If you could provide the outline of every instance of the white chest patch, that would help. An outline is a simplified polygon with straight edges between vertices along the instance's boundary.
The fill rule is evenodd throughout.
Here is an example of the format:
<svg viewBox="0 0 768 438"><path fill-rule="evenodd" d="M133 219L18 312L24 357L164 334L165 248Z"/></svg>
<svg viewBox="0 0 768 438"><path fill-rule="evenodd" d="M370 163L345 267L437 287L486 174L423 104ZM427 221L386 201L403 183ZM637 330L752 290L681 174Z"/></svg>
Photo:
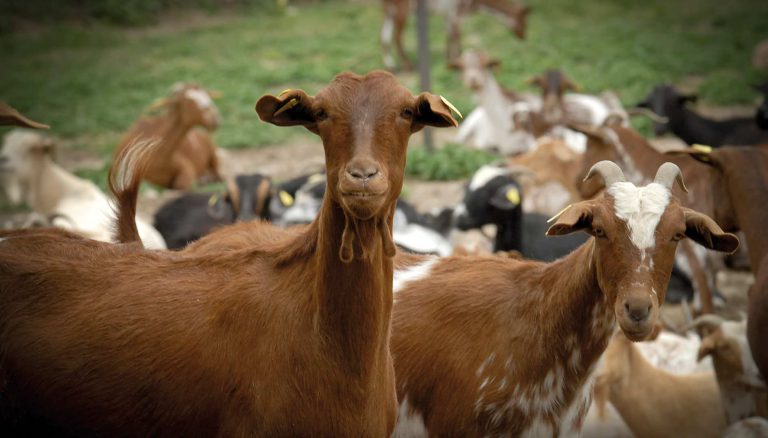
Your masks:
<svg viewBox="0 0 768 438"><path fill-rule="evenodd" d="M394 438L406 438L427 437L428 433L421 414L416 412L412 412L406 396L398 408L398 418L393 432L391 436Z"/></svg>
<svg viewBox="0 0 768 438"><path fill-rule="evenodd" d="M618 182L611 185L606 192L614 199L614 208L616 216L625 221L630 232L630 238L634 245L644 254L645 250L655 245L655 239L654 234L657 226L670 200L670 191L665 187L656 183L651 183L644 187L637 187L633 184L628 182Z"/></svg>
<svg viewBox="0 0 768 438"><path fill-rule="evenodd" d="M494 178L498 176L506 175L510 172L506 169L490 165L485 165L475 172L472 178L468 187L470 191L476 190L482 187Z"/></svg>
<svg viewBox="0 0 768 438"><path fill-rule="evenodd" d="M185 92L185 96L192 100L197 104L200 109L206 109L213 106L213 102L209 95L205 91L197 89L190 89Z"/></svg>
<svg viewBox="0 0 768 438"><path fill-rule="evenodd" d="M438 261L438 257L429 257L421 263L414 265L402 270L397 270L394 272L393 285L393 293L397 293L403 289L407 283L419 280L427 277L429 274L433 265Z"/></svg>

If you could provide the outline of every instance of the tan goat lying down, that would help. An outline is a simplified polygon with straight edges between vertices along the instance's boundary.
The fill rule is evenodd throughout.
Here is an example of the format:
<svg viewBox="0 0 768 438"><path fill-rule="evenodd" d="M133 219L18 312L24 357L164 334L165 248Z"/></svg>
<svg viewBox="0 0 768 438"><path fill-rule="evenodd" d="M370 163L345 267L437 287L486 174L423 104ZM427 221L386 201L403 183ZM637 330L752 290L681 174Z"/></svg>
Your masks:
<svg viewBox="0 0 768 438"><path fill-rule="evenodd" d="M70 173L55 163L51 157L54 145L50 139L30 130L17 129L6 134L0 157L0 179L11 202L16 204L25 203L37 213L50 218L53 225L99 241L112 242L112 223L114 219L114 212L106 195L93 183ZM138 230L147 247L151 249L162 249L166 247L164 240L157 230L141 219L136 219Z"/></svg>
<svg viewBox="0 0 768 438"><path fill-rule="evenodd" d="M262 97L255 106L261 119L280 126L301 125L320 136L326 153L327 191L319 216L312 224L285 238L278 235L229 253L147 252L136 244L110 245L86 240L56 229L0 233L0 431L33 432L106 436L389 436L396 420L396 398L389 342L394 246L391 233L394 208L402 187L408 137L425 126L456 126L449 108L436 96L426 93L414 96L386 72L374 72L367 75L340 74L313 98L299 89ZM117 162L130 171L114 175L115 186L135 197L135 164ZM140 159L142 154L123 154L120 159Z"/></svg>

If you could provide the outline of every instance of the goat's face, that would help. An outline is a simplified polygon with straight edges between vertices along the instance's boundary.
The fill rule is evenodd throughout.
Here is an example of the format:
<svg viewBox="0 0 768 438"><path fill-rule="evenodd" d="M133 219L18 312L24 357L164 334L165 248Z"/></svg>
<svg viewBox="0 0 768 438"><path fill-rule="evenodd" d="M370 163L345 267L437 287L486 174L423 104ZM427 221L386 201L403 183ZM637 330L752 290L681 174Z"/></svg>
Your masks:
<svg viewBox="0 0 768 438"><path fill-rule="evenodd" d="M696 95L685 95L678 93L671 85L658 85L647 95L645 99L636 105L637 107L649 109L659 116L674 119L675 115L679 114L686 102L690 101L692 102L696 100ZM655 135L659 136L670 132L669 123L654 122L654 131Z"/></svg>
<svg viewBox="0 0 768 438"><path fill-rule="evenodd" d="M679 167L671 163L665 163L660 169L654 182L644 187L638 187L626 181L621 170L613 162L603 161L593 166L588 175L601 174L607 187L604 198L575 204L563 212L547 235L563 234L582 229L593 235L593 254L591 263L595 263L598 284L610 303L614 303L615 315L624 334L633 341L643 340L651 333L658 317L659 306L663 303L674 262L674 256L678 241L687 236L705 247L730 253L738 247L738 240L734 235L726 233L709 217L681 206L671 194L671 186L676 180L682 185Z"/></svg>
<svg viewBox="0 0 768 438"><path fill-rule="evenodd" d="M536 76L528 80L529 84L538 86L542 91L542 102L541 115L547 123L559 123L564 115L563 98L564 93L568 90L579 91L580 87L574 83L571 79L559 70L548 70L542 75Z"/></svg>
<svg viewBox="0 0 768 438"><path fill-rule="evenodd" d="M516 218L521 221L522 211L522 191L516 180L510 175L508 170L488 165L480 168L473 176L466 191L463 203L453 211L455 225L462 230L467 230L481 227L487 224L507 224Z"/></svg>
<svg viewBox="0 0 768 438"><path fill-rule="evenodd" d="M482 51L469 50L462 53L461 57L449 63L449 68L457 70L461 70L463 85L474 92L481 92L488 82L489 78L492 74L491 70L499 66L501 62L490 58Z"/></svg>
<svg viewBox="0 0 768 438"><path fill-rule="evenodd" d="M402 186L408 140L411 134L428 125L440 127L456 126L457 122L451 115L451 110L440 97L425 93L414 97L408 90L399 84L394 76L386 72L376 71L363 76L347 73L340 74L314 98L299 90L288 90L277 97L264 95L257 104L256 109L261 119L280 126L301 125L320 136L324 144L327 173L327 195L356 219L363 220L390 213Z"/></svg>
<svg viewBox="0 0 768 438"><path fill-rule="evenodd" d="M50 156L53 151L54 145L51 139L36 132L24 129L14 129L5 135L2 150L0 154L0 180L10 201L15 204L23 202L26 195L24 191L32 178L39 177L42 171L41 167L45 160L50 160Z"/></svg>
<svg viewBox="0 0 768 438"><path fill-rule="evenodd" d="M180 86L175 86L170 104L175 107L186 124L201 126L211 131L218 128L220 121L220 117L218 109L214 103L211 94L204 89L194 84L183 84Z"/></svg>

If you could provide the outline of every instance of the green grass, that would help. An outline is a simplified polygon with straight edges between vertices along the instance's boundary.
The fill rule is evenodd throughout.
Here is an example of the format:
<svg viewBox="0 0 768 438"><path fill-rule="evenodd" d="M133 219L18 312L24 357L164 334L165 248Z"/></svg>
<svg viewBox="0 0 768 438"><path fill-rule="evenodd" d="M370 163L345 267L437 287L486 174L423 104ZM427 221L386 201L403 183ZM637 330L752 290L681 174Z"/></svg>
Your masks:
<svg viewBox="0 0 768 438"><path fill-rule="evenodd" d="M380 3L329 1L296 5L297 14L285 14L274 9L244 8L224 18L214 17L197 25L184 25L184 18L143 29L128 29L95 24L80 26L69 24L48 25L38 31L0 36L0 96L33 118L51 124L51 134L68 140L73 145L109 158L122 133L155 98L164 95L176 81L194 80L224 94L218 102L224 121L216 135L217 143L226 148L257 147L286 141L290 136L309 135L305 130L277 128L259 122L252 107L260 95L290 87L315 92L336 73L347 69L362 72L381 67L378 36L382 15ZM750 67L751 50L758 41L768 37L768 2L703 0L651 0L640 2L625 0L526 0L533 8L527 41L520 41L490 15L481 13L470 18L463 28L465 46L481 47L504 62L497 75L500 81L511 88L534 91L525 86L525 80L547 68L560 67L588 92L614 89L627 105L640 100L657 81L679 81L691 75L703 78L701 100L708 104L751 104L757 95L746 85L762 77ZM464 89L457 74L445 68L443 25L438 16L431 19L433 90L448 97L465 113L473 107L469 91ZM415 57L415 33L411 19L406 35L407 50ZM416 76L404 75L405 84L416 92ZM95 172L88 177L99 179L103 172Z"/></svg>
<svg viewBox="0 0 768 438"><path fill-rule="evenodd" d="M408 150L407 161L407 174L424 180L455 180L469 177L480 167L498 158L494 155L486 152L467 148L459 144L449 143L431 153L422 147L413 147Z"/></svg>

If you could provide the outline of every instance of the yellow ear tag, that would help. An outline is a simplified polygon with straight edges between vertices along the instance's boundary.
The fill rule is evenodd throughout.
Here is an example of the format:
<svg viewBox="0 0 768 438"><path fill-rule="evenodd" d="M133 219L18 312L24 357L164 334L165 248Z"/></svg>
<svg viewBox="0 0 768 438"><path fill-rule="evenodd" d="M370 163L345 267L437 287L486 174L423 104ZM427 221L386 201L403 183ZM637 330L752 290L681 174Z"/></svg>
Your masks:
<svg viewBox="0 0 768 438"><path fill-rule="evenodd" d="M566 211L573 206L570 204L563 209L555 215L549 219L548 218L547 223L550 223L554 221L558 218Z"/></svg>
<svg viewBox="0 0 768 438"><path fill-rule="evenodd" d="M698 144L695 144L690 147L698 152L707 153L707 154L711 153L713 148L710 146Z"/></svg>
<svg viewBox="0 0 768 438"><path fill-rule="evenodd" d="M297 98L292 98L278 110L272 116L276 116L296 106L299 102Z"/></svg>
<svg viewBox="0 0 768 438"><path fill-rule="evenodd" d="M506 198L514 205L519 205L520 201L520 194L517 188L510 188L506 193Z"/></svg>
<svg viewBox="0 0 768 438"><path fill-rule="evenodd" d="M278 96L279 97L283 96L283 95L292 91L293 91L293 90L289 88L290 89L286 89L281 92Z"/></svg>
<svg viewBox="0 0 768 438"><path fill-rule="evenodd" d="M279 193L280 200L283 205L287 206L291 206L294 202L294 198L287 192L283 190L282 189Z"/></svg>
<svg viewBox="0 0 768 438"><path fill-rule="evenodd" d="M459 110L451 103L445 98L442 96L440 96L441 101L447 106L448 106L450 110L456 113L459 117L459 118L463 119L463 116Z"/></svg>
<svg viewBox="0 0 768 438"><path fill-rule="evenodd" d="M216 193L209 197L208 204L209 207L212 207L218 202L219 198L219 194L217 193Z"/></svg>

